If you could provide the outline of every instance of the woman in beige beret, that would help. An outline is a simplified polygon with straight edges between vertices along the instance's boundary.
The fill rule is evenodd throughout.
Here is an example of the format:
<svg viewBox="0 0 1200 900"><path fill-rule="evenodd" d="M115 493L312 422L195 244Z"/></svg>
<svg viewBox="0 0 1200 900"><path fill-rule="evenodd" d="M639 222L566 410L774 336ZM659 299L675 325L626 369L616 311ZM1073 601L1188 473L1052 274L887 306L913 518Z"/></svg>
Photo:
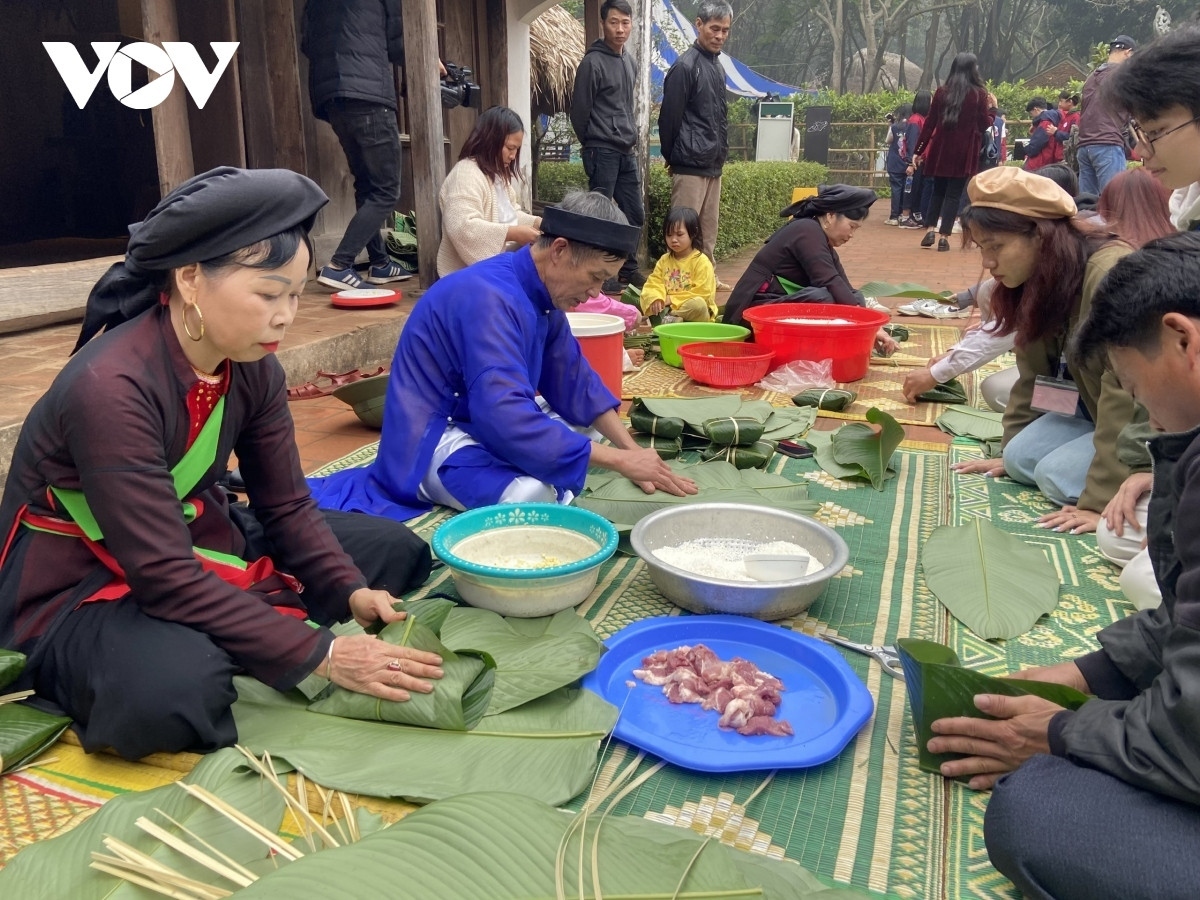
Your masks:
<svg viewBox="0 0 1200 900"><path fill-rule="evenodd" d="M975 175L968 187L969 206L963 213L964 235L979 246L983 264L997 282L992 298L996 336L1014 334L1018 376L1005 411L1001 457L957 464L955 471L997 477L1004 475L1036 487L1061 509L1040 518L1041 527L1074 533L1093 532L1104 509L1133 469L1122 459L1118 438L1134 416L1134 403L1102 361L1081 363L1070 358L1068 347L1076 327L1087 316L1095 290L1108 270L1132 249L1092 222L1076 218L1075 201L1051 180L1012 167L1000 167Z"/></svg>

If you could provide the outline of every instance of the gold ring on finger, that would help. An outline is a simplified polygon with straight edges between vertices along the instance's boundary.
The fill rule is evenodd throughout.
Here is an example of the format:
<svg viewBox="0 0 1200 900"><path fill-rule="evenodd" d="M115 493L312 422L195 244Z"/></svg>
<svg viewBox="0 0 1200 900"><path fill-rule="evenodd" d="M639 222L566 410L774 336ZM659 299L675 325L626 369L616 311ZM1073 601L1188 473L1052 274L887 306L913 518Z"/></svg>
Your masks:
<svg viewBox="0 0 1200 900"><path fill-rule="evenodd" d="M400 658L394 658L389 661L386 667L390 670L395 671L403 672L403 660Z"/></svg>

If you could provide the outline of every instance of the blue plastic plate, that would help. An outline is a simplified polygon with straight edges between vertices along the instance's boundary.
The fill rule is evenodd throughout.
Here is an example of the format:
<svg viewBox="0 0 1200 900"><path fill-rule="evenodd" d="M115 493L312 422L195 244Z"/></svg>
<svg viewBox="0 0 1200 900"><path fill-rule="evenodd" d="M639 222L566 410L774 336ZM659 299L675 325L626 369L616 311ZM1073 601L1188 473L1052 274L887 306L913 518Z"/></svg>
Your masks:
<svg viewBox="0 0 1200 900"><path fill-rule="evenodd" d="M706 772L806 768L835 758L873 714L874 701L863 683L835 649L818 640L768 623L729 614L674 617L659 617L636 622L610 637L598 666L582 683L622 710L613 733L620 739L681 767ZM653 651L700 643L706 644L724 661L739 655L782 680L785 688L777 717L789 721L795 733L792 737L746 736L717 727L719 713L702 709L698 704L672 704L657 686L645 684L632 674Z"/></svg>

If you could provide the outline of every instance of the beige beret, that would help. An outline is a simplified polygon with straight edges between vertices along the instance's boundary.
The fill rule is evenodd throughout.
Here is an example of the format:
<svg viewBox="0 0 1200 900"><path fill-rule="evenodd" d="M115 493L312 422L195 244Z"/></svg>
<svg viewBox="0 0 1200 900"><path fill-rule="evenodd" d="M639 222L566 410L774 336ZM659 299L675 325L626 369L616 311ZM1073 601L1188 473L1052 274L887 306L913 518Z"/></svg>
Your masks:
<svg viewBox="0 0 1200 900"><path fill-rule="evenodd" d="M971 206L996 208L1033 218L1049 219L1070 217L1076 215L1077 209L1074 199L1050 179L1016 167L1000 166L979 173L971 179L966 189Z"/></svg>

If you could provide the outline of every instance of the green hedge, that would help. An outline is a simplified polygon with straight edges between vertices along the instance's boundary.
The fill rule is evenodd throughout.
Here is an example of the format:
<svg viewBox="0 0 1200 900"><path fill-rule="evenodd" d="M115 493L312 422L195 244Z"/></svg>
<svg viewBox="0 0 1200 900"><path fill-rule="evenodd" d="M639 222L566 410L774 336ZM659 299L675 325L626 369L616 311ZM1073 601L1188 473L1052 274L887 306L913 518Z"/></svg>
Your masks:
<svg viewBox="0 0 1200 900"><path fill-rule="evenodd" d="M732 162L726 164L723 174L720 217L715 254L718 259L728 257L743 247L760 242L775 231L782 223L778 213L789 204L793 188L800 186L815 186L827 180L828 174L825 166L807 162ZM670 178L663 165L655 164L650 167L647 236L651 260L657 260L666 250L662 237L662 225L670 204ZM587 178L580 163L540 162L535 195L540 202L557 203L571 189L588 189Z"/></svg>

